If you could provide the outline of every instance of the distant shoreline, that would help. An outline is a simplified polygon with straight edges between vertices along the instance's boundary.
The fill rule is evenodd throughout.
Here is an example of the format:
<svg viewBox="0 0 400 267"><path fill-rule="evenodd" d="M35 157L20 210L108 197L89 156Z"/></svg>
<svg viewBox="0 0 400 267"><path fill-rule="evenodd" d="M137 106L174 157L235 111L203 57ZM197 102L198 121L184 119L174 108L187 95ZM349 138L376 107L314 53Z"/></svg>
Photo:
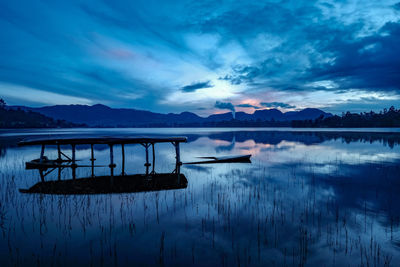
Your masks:
<svg viewBox="0 0 400 267"><path fill-rule="evenodd" d="M177 129L181 130L190 129L198 129L216 131L220 130L225 131L250 131L277 131L300 132L371 132L394 133L400 133L400 127L338 127L334 128L322 127L307 127L303 128L297 127L73 127L63 128L59 127L57 128L0 128L0 131L4 132L11 131L19 131L17 130L25 131L52 130L56 131L71 130L77 130L85 132L89 130L99 130L112 131L120 129L125 131L130 129L133 130L142 130L142 132L146 132L147 130L162 129Z"/></svg>
<svg viewBox="0 0 400 267"><path fill-rule="evenodd" d="M395 128L400 127L400 111L392 106L378 113L373 112L355 113L346 112L340 116L330 114L318 109L307 108L300 111L283 113L275 109L258 110L251 114L240 112L233 113L213 114L206 118L202 118L191 112L161 114L145 111L130 109L113 109L103 105L86 106L78 105L65 105L61 106L53 106L36 109L26 107L10 108L3 106L0 110L0 128L7 129L32 128L34 129L59 128L63 129L76 128L166 128L245 128L275 128L279 127L288 129L297 128L329 129L352 128L366 129L371 128Z"/></svg>

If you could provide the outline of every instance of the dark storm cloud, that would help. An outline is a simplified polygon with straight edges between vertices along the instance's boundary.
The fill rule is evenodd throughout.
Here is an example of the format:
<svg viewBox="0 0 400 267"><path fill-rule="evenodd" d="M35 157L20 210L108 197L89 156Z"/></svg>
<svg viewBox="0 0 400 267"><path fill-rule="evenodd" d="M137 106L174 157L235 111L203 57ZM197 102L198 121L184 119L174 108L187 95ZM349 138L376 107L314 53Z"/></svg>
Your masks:
<svg viewBox="0 0 400 267"><path fill-rule="evenodd" d="M250 84L254 84L256 79L259 78L271 77L278 74L279 67L283 65L279 60L275 59L268 59L254 66L244 65L236 65L232 66L232 73L220 78L221 80L225 80L229 81L234 85L238 85L242 83Z"/></svg>
<svg viewBox="0 0 400 267"><path fill-rule="evenodd" d="M400 87L400 53L398 49L400 37L399 32L399 24L395 22L388 22L376 31L373 31L363 38L359 33L363 31L368 21L361 19L356 19L357 14L354 14L354 20L348 19L352 23L343 24L338 18L327 16L322 9L333 9L334 5L329 3L321 4L308 2L308 4L291 5L286 3L270 3L238 10L231 10L198 23L203 31L223 32L225 39L235 39L247 46L246 39L252 38L260 32L268 33L273 35L279 33L284 39L280 45L263 54L256 54L253 64L231 66L231 72L220 77L221 80L227 80L233 85L246 84L272 87L278 90L290 91L321 90L335 90L337 89L307 85L312 82L329 79L337 83L340 89L356 88L364 90L399 91ZM396 3L393 7L398 8L400 3Z"/></svg>
<svg viewBox="0 0 400 267"><path fill-rule="evenodd" d="M339 84L341 89L359 88L374 91L400 91L400 52L398 48L400 45L400 23L386 23L376 34L362 38L352 40L338 39L334 40L322 48L326 51L330 51L335 58L334 62L314 66L310 69L309 78L314 80L319 79L327 79L335 81Z"/></svg>
<svg viewBox="0 0 400 267"><path fill-rule="evenodd" d="M260 105L264 107L273 108L278 108L276 107L285 108L295 108L297 107L286 103L278 102L261 102Z"/></svg>
<svg viewBox="0 0 400 267"><path fill-rule="evenodd" d="M201 82L193 83L189 85L184 86L180 89L184 92L194 92L200 89L210 88L214 86L211 83L211 81L204 81L206 82Z"/></svg>
<svg viewBox="0 0 400 267"><path fill-rule="evenodd" d="M230 81L232 85L238 85L244 82L249 83L247 84L252 83L257 76L259 76L264 73L263 72L259 67L251 66L249 66L237 65L232 67L232 69L233 73L219 78L222 80Z"/></svg>
<svg viewBox="0 0 400 267"><path fill-rule="evenodd" d="M321 10L313 3L307 1L294 5L285 2L273 3L267 3L259 2L253 5L245 5L240 8L233 8L220 14L204 19L200 18L196 25L202 30L207 32L211 31L221 34L226 42L234 40L241 44L251 58L253 62L248 64L235 64L231 66L231 71L220 76L220 80L227 80L233 85L245 84L258 87L270 86L279 90L284 89L304 89L298 84L304 81L304 75L311 61L316 61L321 55L312 48L314 42L320 42L316 36L307 36L309 32L313 32L315 25L312 21L318 21L328 33L333 31L329 29L338 25L329 20L324 20ZM260 44L258 49L249 49L249 40L254 40L265 35L264 44ZM275 38L280 39L274 44L268 43Z"/></svg>
<svg viewBox="0 0 400 267"><path fill-rule="evenodd" d="M247 2L240 6L234 4L230 6L226 6L226 11L220 13L214 12L213 16L204 16L204 10L197 10L192 16L195 21L192 23L204 31L217 31L227 36L246 37L253 34L254 35L260 32L265 32L284 33L290 30L293 26L295 22L301 23L311 18L319 13L318 9L311 1L303 2L297 5L282 2L270 3L264 1L260 1L256 3ZM214 1L214 3L211 3L205 8L219 10L220 3ZM203 4L201 8L206 7ZM196 20L196 12L198 16Z"/></svg>

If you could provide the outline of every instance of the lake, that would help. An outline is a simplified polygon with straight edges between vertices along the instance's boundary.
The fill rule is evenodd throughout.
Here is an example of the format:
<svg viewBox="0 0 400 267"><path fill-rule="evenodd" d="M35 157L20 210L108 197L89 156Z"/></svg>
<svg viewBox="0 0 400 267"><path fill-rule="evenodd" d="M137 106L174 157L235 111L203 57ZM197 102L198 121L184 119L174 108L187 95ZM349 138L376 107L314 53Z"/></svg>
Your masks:
<svg viewBox="0 0 400 267"><path fill-rule="evenodd" d="M317 131L313 129L215 129L170 129L108 129L0 130L0 265L81 266L85 265L106 266L114 265L209 266L387 266L400 266L400 129L326 129ZM135 193L84 195L64 195L30 194L18 192L41 181L38 170L25 170L25 162L39 157L40 147L18 147L17 142L25 138L56 136L92 136L96 135L124 136L151 135L188 136L188 142L181 145L181 160L185 162L198 161L200 156L252 155L250 163L183 165L180 172L188 179L187 187L182 189ZM155 171L161 173L173 172L176 152L171 144L158 144L156 148ZM125 145L127 174L145 173L144 148L139 145ZM98 144L95 148L96 165L109 165L109 148ZM77 158L81 164L90 164L90 146L77 146ZM116 166L115 173L121 173L121 148L117 145L114 149ZM90 168L77 168L77 177L89 177L91 172ZM56 158L58 149L49 146L45 154L50 158ZM100 167L95 170L97 176L109 174L109 167ZM61 172L61 179L71 179L70 168ZM57 180L59 174L55 171L46 176L46 180ZM66 154L71 154L69 147L62 147Z"/></svg>

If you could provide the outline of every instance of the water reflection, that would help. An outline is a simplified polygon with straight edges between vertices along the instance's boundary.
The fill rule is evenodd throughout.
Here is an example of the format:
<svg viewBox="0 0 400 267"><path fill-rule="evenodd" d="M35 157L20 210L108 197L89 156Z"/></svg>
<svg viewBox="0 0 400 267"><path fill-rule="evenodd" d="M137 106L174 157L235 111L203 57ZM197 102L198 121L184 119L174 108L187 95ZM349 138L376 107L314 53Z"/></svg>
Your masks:
<svg viewBox="0 0 400 267"><path fill-rule="evenodd" d="M138 175L105 176L80 178L76 179L44 181L38 183L27 189L19 189L20 192L25 193L59 194L65 195L82 194L98 194L121 193L132 193L156 191L167 190L173 190L186 188L188 182L184 174L168 173L163 173L165 174Z"/></svg>
<svg viewBox="0 0 400 267"><path fill-rule="evenodd" d="M366 133L357 131L353 132L331 131L321 131L317 132L305 131L238 131L204 132L198 131L197 135L192 133L197 129L189 130L178 129L176 134L185 134L188 138L188 142L194 142L198 139L204 137L220 142L221 144L219 149L229 151L234 148L236 141L241 143L247 141L253 141L258 144L265 144L276 145L284 141L289 141L301 143L307 145L317 144L333 140L340 140L346 143L358 142L367 143L381 143L392 148L400 144L399 133L395 132L370 132ZM136 128L129 131L120 131L120 129L112 131L105 131L101 129L92 129L86 132L82 132L79 128L79 131L56 131L51 134L49 133L41 135L39 137L55 137L60 136L79 137L102 136L106 135L113 136L138 136L143 135L142 130L138 133ZM5 132L4 130L0 132L0 148L11 147L15 147L19 141L30 136L28 132ZM148 129L154 131L150 133L152 136L167 135L171 135L170 131L166 131L163 129ZM36 131L34 137L41 133Z"/></svg>
<svg viewBox="0 0 400 267"><path fill-rule="evenodd" d="M252 164L182 165L182 171L187 175L188 187L182 190L104 195L62 195L20 194L17 188L28 188L40 180L36 172L24 170L24 162L38 156L39 148L18 148L11 142L0 142L6 153L0 160L1 177L0 198L0 265L30 265L34 264L55 265L169 265L249 265L332 266L336 265L381 266L399 264L400 224L400 153L398 149L400 135L392 133L296 132L228 131L192 134L195 129L183 134L189 136L189 143L182 146L182 162L194 161L197 156L219 156L235 154L252 154ZM143 149L136 146L126 146L126 165L130 173L144 172ZM168 172L175 159L169 146L159 145L158 173ZM100 148L96 151L97 164L108 164L108 150ZM78 147L77 156L84 162L90 159L90 147ZM79 177L90 176L90 170L78 169ZM98 171L98 175L106 175L109 171L105 168ZM67 170L62 178L71 178L71 173ZM56 148L48 152L56 156ZM120 154L117 146L114 154ZM50 179L57 180L56 174Z"/></svg>

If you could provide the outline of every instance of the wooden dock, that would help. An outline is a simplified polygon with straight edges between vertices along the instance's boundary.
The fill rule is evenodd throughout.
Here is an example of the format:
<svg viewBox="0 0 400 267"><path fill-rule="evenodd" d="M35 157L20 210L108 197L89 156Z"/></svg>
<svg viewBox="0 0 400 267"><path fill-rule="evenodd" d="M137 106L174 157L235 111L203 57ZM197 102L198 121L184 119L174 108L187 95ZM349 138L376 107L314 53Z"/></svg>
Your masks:
<svg viewBox="0 0 400 267"><path fill-rule="evenodd" d="M50 138L30 139L19 142L18 146L33 146L37 145L41 146L40 157L26 163L27 169L37 169L40 171L42 182L44 182L44 177L58 167L60 178L60 173L63 168L72 168L73 179L76 179L76 168L81 167L92 167L92 177L94 177L94 168L99 166L94 165L95 160L94 151L94 145L108 145L110 153L110 161L108 166L110 169L110 177L114 177L114 169L116 166L114 159L114 148L117 144L121 146L122 166L122 171L121 175L125 176L125 145L130 144L137 144L142 145L145 149L145 157L146 175L155 174L155 162L156 158L155 153L155 145L158 143L170 143L174 146L176 155L176 163L173 173L180 174L180 168L182 164L180 156L180 143L188 142L186 137L148 137L144 136L136 137L113 137L105 136L101 137L64 138ZM78 145L90 145L91 151L90 165L77 165L76 148ZM57 146L58 155L57 159L48 159L45 154L45 149L49 146ZM71 155L69 156L62 151L62 146L67 146L65 145L71 146ZM152 147L152 164L149 160L149 148ZM149 167L153 165L151 173L149 173ZM44 172L49 169L51 171Z"/></svg>

